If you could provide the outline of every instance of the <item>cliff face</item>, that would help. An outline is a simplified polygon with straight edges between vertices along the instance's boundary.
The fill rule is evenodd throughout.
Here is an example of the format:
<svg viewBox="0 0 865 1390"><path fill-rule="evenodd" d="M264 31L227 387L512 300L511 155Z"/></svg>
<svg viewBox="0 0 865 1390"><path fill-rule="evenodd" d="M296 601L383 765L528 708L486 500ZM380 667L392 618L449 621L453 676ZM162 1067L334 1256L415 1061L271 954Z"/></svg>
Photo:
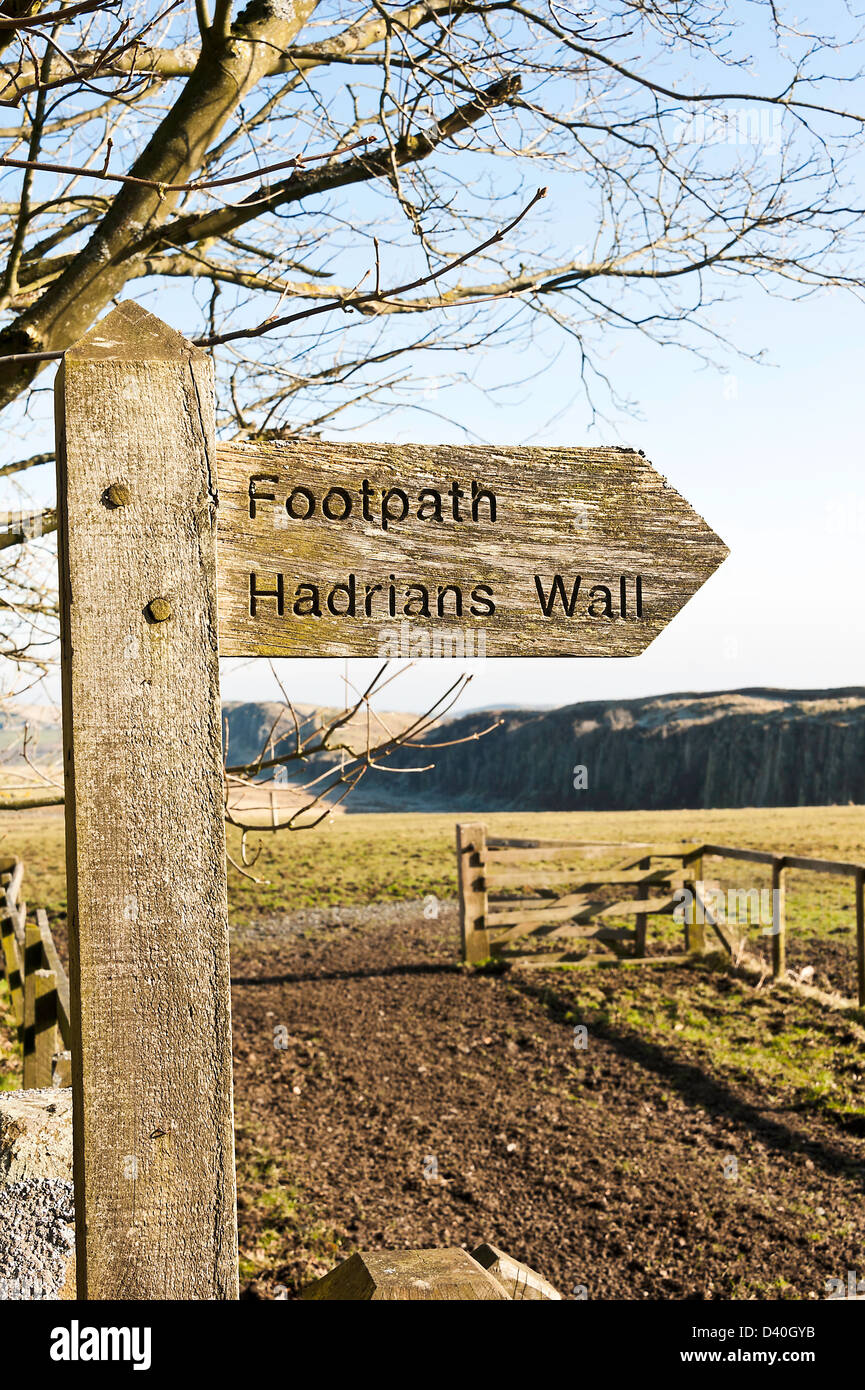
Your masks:
<svg viewBox="0 0 865 1390"><path fill-rule="evenodd" d="M709 694L677 694L617 702L588 702L548 711L502 710L500 727L480 739L435 752L435 769L410 779L367 776L348 809L611 810L865 803L865 687L830 691L790 691L755 689ZM492 711L457 718L430 738L465 738L490 725ZM429 761L403 754L401 763ZM586 785L575 790L575 775Z"/></svg>
<svg viewBox="0 0 865 1390"><path fill-rule="evenodd" d="M506 709L476 712L453 719L430 735L428 742L470 739L448 748L400 750L387 766L435 766L413 777L369 771L344 805L347 811L380 810L614 810L865 803L865 687L825 691L753 689L707 694L677 694L615 702L586 702L549 710ZM269 739L276 752L295 747L294 721L283 705L270 702L229 703L222 708L229 766L254 762ZM25 722L38 735L34 756L53 765L60 760L60 732L55 713L46 707L20 708L0 714L0 752L8 772L25 769L19 755ZM365 712L342 728L338 741L358 751L415 721L415 715L391 712L367 722ZM310 741L335 712L300 704L295 707L303 738ZM308 780L341 760L339 752L290 765L289 778ZM584 767L584 789L574 789L577 767ZM483 738L471 739L497 719L503 722Z"/></svg>

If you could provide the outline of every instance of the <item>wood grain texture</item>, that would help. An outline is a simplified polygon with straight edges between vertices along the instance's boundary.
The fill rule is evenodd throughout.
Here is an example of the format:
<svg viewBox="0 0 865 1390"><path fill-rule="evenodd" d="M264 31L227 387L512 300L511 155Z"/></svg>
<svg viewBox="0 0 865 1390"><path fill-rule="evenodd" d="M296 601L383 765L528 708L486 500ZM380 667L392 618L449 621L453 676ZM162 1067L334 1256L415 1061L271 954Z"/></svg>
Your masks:
<svg viewBox="0 0 865 1390"><path fill-rule="evenodd" d="M484 861L486 837L486 826L482 823L463 823L456 826L456 844L462 955L462 960L473 965L485 960L490 956L489 936L486 927L488 901L484 878Z"/></svg>
<svg viewBox="0 0 865 1390"><path fill-rule="evenodd" d="M310 1301L510 1301L510 1296L501 1283L465 1251L459 1248L446 1249L358 1252L301 1292L301 1299Z"/></svg>
<svg viewBox="0 0 865 1390"><path fill-rule="evenodd" d="M50 1070L48 1081L37 1080L38 1069L41 1058L37 1059L35 1045L35 1012L36 1002L35 973L42 968L43 954L41 936L38 926L34 923L29 923L25 920L23 989L24 993L24 1016L22 1038L23 1067L22 1078L24 1089L33 1089L43 1085L50 1085Z"/></svg>
<svg viewBox="0 0 865 1390"><path fill-rule="evenodd" d="M646 956L648 924L647 914L643 911L635 917L635 955L641 958ZM651 869L651 857L646 857L640 861L639 872L644 872ZM637 888L637 899L647 899L648 891L644 883Z"/></svg>
<svg viewBox="0 0 865 1390"><path fill-rule="evenodd" d="M683 863L689 878L684 885L692 896L685 906L684 927L684 936L686 951L698 953L705 951L705 912L700 910L697 898L697 885L703 883L703 860L702 856L689 858Z"/></svg>
<svg viewBox="0 0 865 1390"><path fill-rule="evenodd" d="M16 1026L21 1030L24 1020L23 971L23 951L16 940L15 925L17 918L17 908L11 900L7 889L0 910L0 948L2 952L4 972L10 996L10 1003Z"/></svg>
<svg viewBox="0 0 865 1390"><path fill-rule="evenodd" d="M561 1301L561 1296L555 1288L536 1271L492 1245L484 1243L471 1252L472 1258L501 1283L510 1298L514 1301Z"/></svg>
<svg viewBox="0 0 865 1390"><path fill-rule="evenodd" d="M79 1297L94 1299L229 1299L238 1297L228 950L216 611L212 367L207 357L135 304L122 304L67 353L56 384L64 743L70 943L75 1176ZM147 615L156 597L167 600L173 616L157 623ZM106 489L121 482L129 492L126 505L108 505Z"/></svg>
<svg viewBox="0 0 865 1390"><path fill-rule="evenodd" d="M24 1052L24 1089L38 1089L51 1087L54 1073L54 1058L59 1050L59 1035L57 1025L57 993L54 973L48 969L38 968L29 982L32 993L33 1007L32 1011L33 1027L31 1052Z"/></svg>
<svg viewBox="0 0 865 1390"><path fill-rule="evenodd" d="M36 920L41 939L43 956L46 968L53 972L56 982L58 1025L65 1048L70 1046L71 1031L70 1026L70 998L68 977L61 961L51 933L46 910L39 908L36 912Z"/></svg>
<svg viewBox="0 0 865 1390"><path fill-rule="evenodd" d="M783 856L778 856L772 866L772 886L773 899L772 943L773 979L782 980L786 972L786 862Z"/></svg>
<svg viewBox="0 0 865 1390"><path fill-rule="evenodd" d="M865 1008L865 869L859 868L855 877L855 899L857 954L858 1003L860 1008Z"/></svg>
<svg viewBox="0 0 865 1390"><path fill-rule="evenodd" d="M617 448L506 448L324 443L325 441L219 446L220 629L222 655L415 656L628 656L642 652L725 558L728 550L711 529L638 452ZM581 579L570 617L561 602L545 617L537 586L547 602L557 573L570 602L577 578ZM316 585L321 616L304 613L305 598L298 599L298 585ZM258 591L282 589L282 599L261 596L251 612L250 575ZM463 613L456 613L456 595L445 593L439 612L439 587L459 586ZM345 615L351 596L332 587L355 584L355 616ZM430 616L421 611L422 598L407 586L423 586L429 594ZM393 575L395 599L391 610L388 586ZM449 634L439 650L431 642ZM487 496L495 495L495 519ZM465 497L450 492L455 482Z"/></svg>

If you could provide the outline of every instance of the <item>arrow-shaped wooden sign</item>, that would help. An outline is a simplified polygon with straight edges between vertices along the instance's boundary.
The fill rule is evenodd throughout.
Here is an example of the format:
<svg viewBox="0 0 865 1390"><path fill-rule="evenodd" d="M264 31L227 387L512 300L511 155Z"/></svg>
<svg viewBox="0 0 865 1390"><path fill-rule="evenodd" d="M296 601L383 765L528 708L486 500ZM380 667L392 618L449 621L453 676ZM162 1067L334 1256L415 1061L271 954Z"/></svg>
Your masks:
<svg viewBox="0 0 865 1390"><path fill-rule="evenodd" d="M728 553L722 541L638 451L620 448L509 448L315 443L218 446L220 653L227 656L631 656L641 653L717 568Z"/></svg>

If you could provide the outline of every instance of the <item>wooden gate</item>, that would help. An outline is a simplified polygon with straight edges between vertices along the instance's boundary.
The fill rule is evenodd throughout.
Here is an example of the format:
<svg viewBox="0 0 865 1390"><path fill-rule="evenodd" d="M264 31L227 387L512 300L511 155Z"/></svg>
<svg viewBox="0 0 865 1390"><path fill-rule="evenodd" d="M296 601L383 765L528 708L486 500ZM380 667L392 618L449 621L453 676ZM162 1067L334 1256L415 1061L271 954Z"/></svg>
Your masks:
<svg viewBox="0 0 865 1390"><path fill-rule="evenodd" d="M676 906L675 890L693 887L701 875L701 846L684 841L666 845L495 838L488 838L484 824L461 824L456 827L463 960L473 964L492 958L516 960L524 964L552 965L583 959L588 963L614 962L624 955L645 960L649 916L672 915ZM684 923L686 952L702 949L702 929L692 911ZM611 867L585 867L587 857L629 851ZM574 955L574 945L596 942L609 949L601 953ZM617 890L611 902L609 888Z"/></svg>

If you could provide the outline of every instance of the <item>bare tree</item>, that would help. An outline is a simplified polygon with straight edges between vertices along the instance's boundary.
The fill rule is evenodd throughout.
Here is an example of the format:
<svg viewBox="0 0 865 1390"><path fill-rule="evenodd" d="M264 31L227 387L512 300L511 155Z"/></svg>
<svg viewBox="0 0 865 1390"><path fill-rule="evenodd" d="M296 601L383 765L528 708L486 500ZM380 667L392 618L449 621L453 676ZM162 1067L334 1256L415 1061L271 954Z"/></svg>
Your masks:
<svg viewBox="0 0 865 1390"><path fill-rule="evenodd" d="M241 830L241 863L228 856L235 868L248 876L259 850L251 861L247 851L247 832L314 829L332 814L371 770L401 774L424 773L434 765L427 760L438 749L476 741L503 723L496 716L478 730L460 738L431 739L430 735L450 713L472 678L461 673L422 714L399 716L375 710L373 700L410 668L412 663L392 671L386 661L361 690L347 680L346 708L340 712L299 710L287 693L272 662L270 667L283 697L261 746L251 760L232 764L229 722L224 718L224 792L227 823ZM64 804L62 769L37 761L38 739L25 722L20 756L26 768L22 781L4 786L0 809L21 810ZM393 763L395 753L422 754L423 762ZM260 817L262 789L271 796L270 819ZM14 747L0 759L0 766L16 755Z"/></svg>
<svg viewBox="0 0 865 1390"><path fill-rule="evenodd" d="M717 6L701 0L600 0L587 10L548 0L327 0L195 0L79 1L0 0L0 104L9 117L2 136L0 402L14 438L31 437L27 456L3 466L10 510L0 544L5 560L0 653L30 680L41 675L50 652L54 607L50 543L43 540L55 523L44 492L37 519L27 519L29 481L46 473L49 397L40 374L119 297L172 297L171 322L215 352L219 377L220 432L232 438L288 438L350 422L412 403L427 411L444 410L430 386L437 362L465 371L452 349L537 341L536 364L560 346L573 353L575 388L599 406L622 397L605 370L603 350L615 333L638 333L716 361L727 347L718 308L744 276L769 293L802 296L833 285L861 291L860 210L848 178L861 146L863 116L854 105L862 36L856 18L839 6L832 34L789 13L773 0ZM537 185L548 182L552 194L540 205ZM753 42L764 70L754 72Z"/></svg>

